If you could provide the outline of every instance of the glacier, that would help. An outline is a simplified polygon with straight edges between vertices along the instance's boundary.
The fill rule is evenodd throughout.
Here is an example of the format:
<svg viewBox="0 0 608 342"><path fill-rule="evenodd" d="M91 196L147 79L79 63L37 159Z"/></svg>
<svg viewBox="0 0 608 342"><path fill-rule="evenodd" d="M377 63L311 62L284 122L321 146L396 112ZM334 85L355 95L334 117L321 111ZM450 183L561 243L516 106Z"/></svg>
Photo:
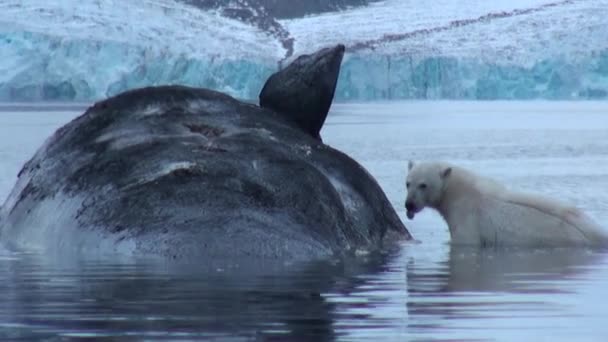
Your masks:
<svg viewBox="0 0 608 342"><path fill-rule="evenodd" d="M0 101L88 101L101 99L129 89L146 86L166 84L179 84L209 88L225 92L241 98L251 98L256 97L265 80L276 68L276 63L246 58L223 58L219 56L203 56L193 57L186 54L176 54L169 50L145 47L119 42L103 42L92 40L68 40L37 33L21 32L9 34L0 34L0 59L4 61L0 67Z"/></svg>
<svg viewBox="0 0 608 342"><path fill-rule="evenodd" d="M608 48L575 62L559 57L539 60L528 66L496 64L473 58L437 57L420 58L384 56L350 56L344 63L337 91L337 99L357 101L403 99L462 99L477 100L517 99L608 99Z"/></svg>
<svg viewBox="0 0 608 342"><path fill-rule="evenodd" d="M44 0L3 0L0 5L0 101L68 100L87 101L100 99L124 90L148 85L167 84L180 84L212 88L244 98L256 96L268 74L276 69L276 62L283 55L281 43L266 32L236 20L223 17L215 11L204 11L173 0L143 0L136 3L119 0L89 0L84 2L71 0L51 2Z"/></svg>
<svg viewBox="0 0 608 342"><path fill-rule="evenodd" d="M567 0L563 1L529 0L468 1L466 6L450 0L435 0L431 6L414 0L389 0L374 2L366 6L290 19L273 19L274 34L250 23L223 16L220 10L205 10L174 0L142 0L137 5L118 0L103 0L49 2L42 0L5 0L0 5L0 101L94 101L126 90L149 85L180 84L216 89L242 99L256 99L265 78L296 56L334 43L345 43L347 49L336 93L336 101L359 101L403 99L608 99L608 85L608 0Z"/></svg>
<svg viewBox="0 0 608 342"><path fill-rule="evenodd" d="M424 99L608 99L608 0L568 0L558 1L536 0L468 0L464 2L449 0L435 0L431 3L414 0L387 0L363 8L281 21L289 32L296 37L294 48L298 51L307 50L317 45L332 44L342 41L350 42L337 92L337 98L343 100ZM316 34L310 35L311 27Z"/></svg>

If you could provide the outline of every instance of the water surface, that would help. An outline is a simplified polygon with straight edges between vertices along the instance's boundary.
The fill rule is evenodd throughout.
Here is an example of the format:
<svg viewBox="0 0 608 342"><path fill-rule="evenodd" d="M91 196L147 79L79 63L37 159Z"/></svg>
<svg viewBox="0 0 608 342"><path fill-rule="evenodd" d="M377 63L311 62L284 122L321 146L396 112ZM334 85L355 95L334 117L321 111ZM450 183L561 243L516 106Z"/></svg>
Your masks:
<svg viewBox="0 0 608 342"><path fill-rule="evenodd" d="M335 105L322 132L325 142L345 151L363 164L378 180L418 243L406 243L398 249L353 260L334 260L301 265L270 263L221 267L205 264L180 266L145 260L57 260L47 255L0 250L0 340L18 340L86 338L149 340L214 340L327 341L332 340L437 341L469 340L490 341L608 341L608 306L604 303L608 293L608 253L587 249L519 250L480 250L449 247L447 227L436 213L425 211L409 222L402 208L405 194L404 181L407 160L447 160L476 170L517 188L536 191L575 203L608 227L608 102L407 102L393 103ZM50 112L43 107L16 106L0 108L0 201L7 196L21 166L54 130L82 112L78 108L56 107Z"/></svg>

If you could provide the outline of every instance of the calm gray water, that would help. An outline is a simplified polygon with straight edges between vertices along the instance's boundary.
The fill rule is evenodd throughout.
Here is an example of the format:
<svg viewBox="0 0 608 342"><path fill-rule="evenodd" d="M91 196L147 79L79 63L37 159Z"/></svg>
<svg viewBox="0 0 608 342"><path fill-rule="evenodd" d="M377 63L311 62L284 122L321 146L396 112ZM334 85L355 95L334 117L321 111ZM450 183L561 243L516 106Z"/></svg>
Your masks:
<svg viewBox="0 0 608 342"><path fill-rule="evenodd" d="M585 249L528 250L476 250L450 247L447 228L438 215L428 210L408 221L402 208L405 192L403 181L408 160L442 159L470 167L519 189L533 190L575 203L608 227L608 106L608 102L407 102L401 103L335 105L322 133L326 143L343 150L361 162L376 177L418 242L404 244L400 249L353 260L334 260L303 265L234 265L228 269L208 265L174 265L142 260L55 260L45 255L0 251L0 340L61 340L104 337L111 340L213 340L326 341L330 340L435 341L608 341L608 253ZM81 112L64 106L51 112L39 108L9 107L0 107L0 202L7 196L22 164L54 130Z"/></svg>

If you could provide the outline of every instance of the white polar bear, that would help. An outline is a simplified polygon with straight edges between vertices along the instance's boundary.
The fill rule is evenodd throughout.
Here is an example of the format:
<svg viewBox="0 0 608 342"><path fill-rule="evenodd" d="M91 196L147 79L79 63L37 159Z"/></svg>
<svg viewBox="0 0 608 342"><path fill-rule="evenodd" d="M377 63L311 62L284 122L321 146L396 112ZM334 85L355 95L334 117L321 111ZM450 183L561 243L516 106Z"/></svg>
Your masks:
<svg viewBox="0 0 608 342"><path fill-rule="evenodd" d="M410 161L408 167L409 171L406 179L407 197L405 204L408 218L413 219L414 215L426 207L436 209L448 224L452 243L482 246L564 247L569 246L608 246L608 232L604 230L578 209L556 201L535 195L510 191L500 184L490 179L482 177L462 168L439 162L414 163Z"/></svg>

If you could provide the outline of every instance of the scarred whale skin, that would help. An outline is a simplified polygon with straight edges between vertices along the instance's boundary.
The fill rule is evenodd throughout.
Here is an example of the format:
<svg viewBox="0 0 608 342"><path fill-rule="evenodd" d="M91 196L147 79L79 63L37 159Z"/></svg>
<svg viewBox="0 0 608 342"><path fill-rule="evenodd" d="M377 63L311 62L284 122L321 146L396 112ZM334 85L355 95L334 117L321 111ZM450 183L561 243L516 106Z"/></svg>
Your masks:
<svg viewBox="0 0 608 342"><path fill-rule="evenodd" d="M161 86L132 90L97 103L80 116L56 131L23 167L14 188L0 211L0 240L12 248L96 254L117 252L133 255L151 255L174 259L268 258L290 260L306 260L329 256L354 250L379 248L388 236L409 239L409 234L374 178L361 166L345 154L322 143L302 120L301 111L292 117L287 107L277 111L242 102L216 91L179 86ZM334 61L345 52L341 45L317 53L338 55L320 59ZM324 121L328 108L323 112L310 113L312 122Z"/></svg>

